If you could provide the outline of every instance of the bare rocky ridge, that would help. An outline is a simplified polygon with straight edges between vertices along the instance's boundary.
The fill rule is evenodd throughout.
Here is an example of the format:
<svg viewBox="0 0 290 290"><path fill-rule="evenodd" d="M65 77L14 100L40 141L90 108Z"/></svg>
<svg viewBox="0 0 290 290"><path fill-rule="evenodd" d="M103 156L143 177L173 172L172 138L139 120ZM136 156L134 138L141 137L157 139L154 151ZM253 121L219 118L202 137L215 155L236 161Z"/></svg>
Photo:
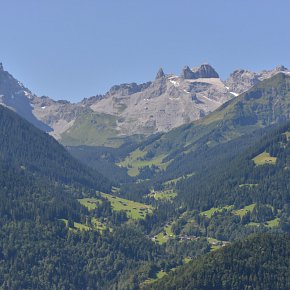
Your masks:
<svg viewBox="0 0 290 290"><path fill-rule="evenodd" d="M1 63L0 68L0 103L14 110L36 126L48 132L61 141L62 133L67 132L74 126L79 126L83 116L91 114L108 114L116 117L115 129L119 136L138 134L149 134L168 131L176 127L200 118L213 111L225 102L243 92L259 82L279 72L290 74L289 70L282 66L276 68L272 70L256 73L244 70L235 70L224 83L217 73L210 65L206 64L191 69L187 66L182 71L181 75L165 74L163 70L159 70L154 81L141 84L132 83L113 86L106 95L99 95L85 99L78 103L71 103L67 101L55 101L48 97L39 97L33 94L4 70Z"/></svg>
<svg viewBox="0 0 290 290"><path fill-rule="evenodd" d="M264 70L261 72L255 73L257 72L252 72L247 70L239 69L234 71L225 82L225 84L229 89L231 92L235 92L236 94L240 94L246 91L258 83L263 80L271 77L276 74L280 72L283 72L289 74L290 72L288 69L283 66L278 66L272 70Z"/></svg>
<svg viewBox="0 0 290 290"><path fill-rule="evenodd" d="M78 116L89 113L92 111L89 106L82 105L78 104L74 104L67 101L55 101L47 97L38 97L34 96L31 100L31 104L33 105L33 114L39 119L46 124L50 126L54 130L49 133L57 139L60 139L62 133L69 129L74 123Z"/></svg>
<svg viewBox="0 0 290 290"><path fill-rule="evenodd" d="M20 82L13 78L13 76L4 70L2 63L0 63L0 104L1 104L12 109L21 116L23 117L35 126L42 130L49 132L53 130L50 126L38 119L33 113L33 108L32 99L36 96Z"/></svg>
<svg viewBox="0 0 290 290"><path fill-rule="evenodd" d="M192 72L187 66L186 71L190 70L192 74L190 78L183 71L182 76L170 75L165 75L162 69L158 71L155 81L141 85L143 89L136 89L134 93L129 93L128 85L121 85L119 90L113 89L101 100L92 105L91 108L96 112L101 112L121 117L123 121L118 123L118 129L120 134L124 135L140 133L145 134L168 131L173 128L197 119L214 110L232 97L228 90L213 69L208 65L204 65ZM128 92L124 95L124 89Z"/></svg>

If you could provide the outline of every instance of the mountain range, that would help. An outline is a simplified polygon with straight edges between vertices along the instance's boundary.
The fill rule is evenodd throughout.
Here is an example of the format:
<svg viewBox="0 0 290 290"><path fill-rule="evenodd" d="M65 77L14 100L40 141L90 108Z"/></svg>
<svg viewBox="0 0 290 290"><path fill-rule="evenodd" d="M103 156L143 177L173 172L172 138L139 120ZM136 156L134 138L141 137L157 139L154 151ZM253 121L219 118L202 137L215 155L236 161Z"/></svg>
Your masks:
<svg viewBox="0 0 290 290"><path fill-rule="evenodd" d="M0 289L6 289L189 289L289 289L290 178L290 72L281 66L273 70L256 73L240 70L236 71L225 81L221 81L216 71L209 64L194 68L185 67L180 76L167 75L160 68L155 80L141 85L129 84L115 86L105 95L88 98L76 104L36 96L4 70L1 64L0 77L1 104L0 109ZM159 126L146 127L147 110ZM162 119L157 112L163 105L166 109ZM193 119L180 119L185 110ZM196 121L193 112L199 112Z"/></svg>
<svg viewBox="0 0 290 290"><path fill-rule="evenodd" d="M249 89L260 82L280 72L290 74L289 70L282 66L277 67L273 70L256 73L244 70L235 70L225 82L220 79L218 74L210 65L206 64L191 69L187 66L182 70L181 75L165 74L161 68L157 74L155 80L142 84L131 83L113 86L106 94L83 99L80 103L72 103L63 100L57 101L45 96L39 97L34 94L10 74L4 70L1 63L0 70L0 103L10 108L39 128L49 133L62 143L66 145L84 145L117 147L126 142L127 137L140 139L144 136L160 132L167 132L176 127L202 118L219 107L224 103Z"/></svg>

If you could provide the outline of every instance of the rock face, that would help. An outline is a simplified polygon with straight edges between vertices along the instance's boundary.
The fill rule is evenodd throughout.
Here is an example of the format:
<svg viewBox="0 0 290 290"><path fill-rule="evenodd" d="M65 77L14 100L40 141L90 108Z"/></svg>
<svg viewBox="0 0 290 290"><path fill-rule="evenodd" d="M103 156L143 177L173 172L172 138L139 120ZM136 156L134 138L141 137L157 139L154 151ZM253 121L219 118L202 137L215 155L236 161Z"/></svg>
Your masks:
<svg viewBox="0 0 290 290"><path fill-rule="evenodd" d="M49 133L57 139L61 139L61 134L68 130L73 125L75 121L78 117L88 113L92 112L89 106L84 106L80 104L73 104L67 101L55 101L49 98L44 96L40 97L35 96L30 100L33 107L33 114L40 120L51 127L53 130Z"/></svg>
<svg viewBox="0 0 290 290"><path fill-rule="evenodd" d="M33 94L19 82L12 77L8 72L4 71L2 64L0 64L0 103L12 109L36 126L51 134L61 141L63 132L69 137L70 131L74 132L73 128L83 128L89 126L100 129L102 125L96 126L95 122L90 122L86 116L95 115L100 116L95 120L103 120L101 116L106 116L109 123L105 126L113 126L112 132L116 132L116 136L128 136L136 134L143 134L147 135L158 132L165 132L183 124L199 119L216 109L225 102L248 89L259 82L280 72L290 74L289 70L282 66L269 71L264 71L257 73L244 70L235 70L225 82L221 81L213 68L207 64L191 69L187 66L183 70L181 76L170 74L165 75L162 69L159 70L154 81L141 84L132 83L113 86L105 95L98 95L74 104L67 101L55 101L48 97L39 97ZM82 120L86 120L86 126L81 124ZM101 133L96 131L96 135Z"/></svg>
<svg viewBox="0 0 290 290"><path fill-rule="evenodd" d="M185 66L185 67L182 71L181 77L185 79L191 79L210 78L219 78L219 76L217 72L215 71L213 67L207 64L204 64L200 66L192 69L191 69L187 66Z"/></svg>
<svg viewBox="0 0 290 290"><path fill-rule="evenodd" d="M187 67L183 70L183 76L181 77L174 75L164 75L157 78L151 83L147 83L133 93L129 90L124 91L124 85L127 89L128 84L119 86L118 89L110 90L108 94L101 100L90 106L95 112L108 114L120 117L122 121L118 123L117 128L121 135L136 134L148 134L167 131L173 128L197 119L214 110L232 97L222 82L219 78L212 78L213 74L211 70L203 67L195 73ZM204 78L196 78L200 74Z"/></svg>
<svg viewBox="0 0 290 290"><path fill-rule="evenodd" d="M50 126L38 119L33 113L33 106L31 101L35 96L21 83L12 77L8 72L4 70L2 63L0 65L0 104L1 104L13 110L21 116L40 129L49 132L53 130Z"/></svg>
<svg viewBox="0 0 290 290"><path fill-rule="evenodd" d="M278 73L281 72L288 74L289 74L289 70L283 66L278 66L272 70L266 70L257 73L246 70L240 69L234 71L225 82L225 84L229 89L232 92L237 95L242 93L246 91L263 80L269 78Z"/></svg>
<svg viewBox="0 0 290 290"><path fill-rule="evenodd" d="M141 84L139 85L135 83L131 83L127 84L116 85L111 88L107 94L107 96L114 95L117 93L118 95L122 96L126 96L134 94L140 92L144 90L150 86L151 82L146 82L148 83Z"/></svg>
<svg viewBox="0 0 290 290"><path fill-rule="evenodd" d="M185 66L182 71L181 76L184 79L195 79L195 75L191 69L187 66Z"/></svg>
<svg viewBox="0 0 290 290"><path fill-rule="evenodd" d="M165 77L165 76L164 72L162 68L161 67L157 73L155 80Z"/></svg>
<svg viewBox="0 0 290 290"><path fill-rule="evenodd" d="M219 76L217 72L215 71L213 67L208 64L204 64L199 67L195 68L192 69L192 70L194 74L196 79L201 78L219 78Z"/></svg>

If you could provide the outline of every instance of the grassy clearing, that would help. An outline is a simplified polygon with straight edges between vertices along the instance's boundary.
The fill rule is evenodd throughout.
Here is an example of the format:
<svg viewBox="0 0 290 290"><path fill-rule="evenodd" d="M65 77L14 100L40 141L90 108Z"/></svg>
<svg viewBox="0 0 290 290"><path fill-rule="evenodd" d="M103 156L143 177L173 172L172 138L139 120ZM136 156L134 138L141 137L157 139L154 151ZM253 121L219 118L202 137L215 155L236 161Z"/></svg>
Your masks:
<svg viewBox="0 0 290 290"><path fill-rule="evenodd" d="M173 232L172 231L172 226L173 225L169 224L165 226L163 231L159 233L159 234L155 236L155 241L160 244L162 244L166 243L169 239L170 238L174 238L175 236Z"/></svg>
<svg viewBox="0 0 290 290"><path fill-rule="evenodd" d="M100 204L101 204L102 201L95 198L84 198L82 199L78 199L78 200L83 206L87 207L89 211L93 210Z"/></svg>
<svg viewBox="0 0 290 290"><path fill-rule="evenodd" d="M106 198L111 203L113 210L118 211L125 211L127 214L128 218L134 219L136 220L141 219L145 219L146 215L152 213L152 206L137 202L125 199L107 194L103 193L101 193L102 197Z"/></svg>
<svg viewBox="0 0 290 290"><path fill-rule="evenodd" d="M115 196L103 193L100 193L102 197L106 198L111 204L114 211L125 211L127 214L128 218L135 219L143 219L147 216L145 215L152 213L152 206L140 203L125 199ZM89 210L93 210L95 208L102 202L100 199L96 198L83 198L85 199L80 199L78 200L82 205L86 206Z"/></svg>
<svg viewBox="0 0 290 290"><path fill-rule="evenodd" d="M213 251L217 250L221 248L223 244L223 242L214 238L208 237L210 238L207 238L208 243L211 245L211 251Z"/></svg>
<svg viewBox="0 0 290 290"><path fill-rule="evenodd" d="M254 161L255 165L259 166L260 165L270 164L275 165L277 161L277 158L275 157L271 157L269 153L265 152L262 153L258 155L254 158L252 160Z"/></svg>
<svg viewBox="0 0 290 290"><path fill-rule="evenodd" d="M156 273L155 278L152 278L148 279L141 284L143 285L140 285L142 290L143 287L141 286L149 285L164 277L168 275L168 273L164 272L166 271L161 270L160 271Z"/></svg>
<svg viewBox="0 0 290 290"><path fill-rule="evenodd" d="M208 217L209 218L211 218L214 214L218 212L222 212L224 210L230 210L234 207L231 205L229 206L225 206L221 208L212 208L206 211L199 213L202 215L204 215Z"/></svg>
<svg viewBox="0 0 290 290"><path fill-rule="evenodd" d="M258 227L262 225L261 223L253 222L248 222L250 223L246 224L246 226L251 227Z"/></svg>
<svg viewBox="0 0 290 290"><path fill-rule="evenodd" d="M266 227L270 228L274 228L279 226L280 218L275 218L275 219L268 221L265 223Z"/></svg>
<svg viewBox="0 0 290 290"><path fill-rule="evenodd" d="M186 176L183 176L173 179L167 181L163 183L166 187L167 186L169 185L169 186L173 184L174 185L176 185L177 182L183 179L189 178L190 177L194 175L195 175L194 171L193 173L185 175Z"/></svg>
<svg viewBox="0 0 290 290"><path fill-rule="evenodd" d="M248 212L252 212L253 210L256 205L255 203L250 205L249 205L241 209L233 211L233 215L234 214L241 217L241 218L247 214Z"/></svg>
<svg viewBox="0 0 290 290"><path fill-rule="evenodd" d="M143 168L143 167L155 165L161 169L166 169L169 164L168 162L166 163L162 163L162 160L167 156L164 154L155 157L150 160L143 160L143 159L147 152L138 149L130 153L130 155L126 157L126 159L116 165L120 165L119 166L128 168L128 174L131 176L137 176L139 173L139 168Z"/></svg>
<svg viewBox="0 0 290 290"><path fill-rule="evenodd" d="M86 231L91 230L91 228L87 226L80 223L74 222L74 226L69 228L69 230L74 231L78 231L76 230L84 231L82 230ZM64 219L60 219L65 223L66 227L68 224L68 220Z"/></svg>
<svg viewBox="0 0 290 290"><path fill-rule="evenodd" d="M159 191L151 192L149 195L150 197L155 199L156 200L171 200L177 196L177 193L173 191L175 190L170 189L170 190Z"/></svg>
<svg viewBox="0 0 290 290"><path fill-rule="evenodd" d="M91 223L91 225L86 224L86 225L76 222L74 222L74 226L69 228L70 231L81 231L96 230L101 232L106 229L107 229L106 225L99 221L95 218L92 218ZM60 219L65 223L66 227L68 224L68 220L64 219Z"/></svg>
<svg viewBox="0 0 290 290"><path fill-rule="evenodd" d="M166 276L167 275L169 275L164 271L163 270L159 271L156 275L157 279L160 279Z"/></svg>
<svg viewBox="0 0 290 290"><path fill-rule="evenodd" d="M247 224L247 226L258 227L263 225L267 227L268 228L275 228L279 226L279 224L280 218L275 218L275 219L262 223L251 222Z"/></svg>
<svg viewBox="0 0 290 290"><path fill-rule="evenodd" d="M183 264L187 264L191 261L193 260L190 258L184 258L183 260Z"/></svg>
<svg viewBox="0 0 290 290"><path fill-rule="evenodd" d="M107 229L107 226L106 225L95 218L93 217L91 221L92 224L94 229L95 229L101 232L106 229Z"/></svg>
<svg viewBox="0 0 290 290"><path fill-rule="evenodd" d="M220 248L229 244L229 242L220 240L210 237L208 238L207 239L208 242L211 246L211 251L214 251L220 249Z"/></svg>
<svg viewBox="0 0 290 290"><path fill-rule="evenodd" d="M117 147L121 146L124 142L123 138L119 137L118 136L117 124L118 118L109 114L99 113L92 112L92 113L84 115L78 117L73 126L61 135L61 142L65 145L77 146L79 145L100 146Z"/></svg>

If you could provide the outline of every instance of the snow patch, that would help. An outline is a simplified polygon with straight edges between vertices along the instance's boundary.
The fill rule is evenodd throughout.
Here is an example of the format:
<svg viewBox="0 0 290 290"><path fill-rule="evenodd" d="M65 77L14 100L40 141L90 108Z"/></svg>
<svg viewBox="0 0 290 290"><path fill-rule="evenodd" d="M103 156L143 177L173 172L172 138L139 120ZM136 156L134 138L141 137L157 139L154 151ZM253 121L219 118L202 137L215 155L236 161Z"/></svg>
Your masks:
<svg viewBox="0 0 290 290"><path fill-rule="evenodd" d="M42 106L41 109L45 109L46 107L47 106Z"/></svg>
<svg viewBox="0 0 290 290"><path fill-rule="evenodd" d="M183 90L185 93L189 94L191 93L185 90Z"/></svg>
<svg viewBox="0 0 290 290"><path fill-rule="evenodd" d="M235 96L238 96L239 94L234 92L231 92L229 93Z"/></svg>
<svg viewBox="0 0 290 290"><path fill-rule="evenodd" d="M175 87L179 87L180 83L179 85L179 82L172 80L170 80L170 84L171 82Z"/></svg>

